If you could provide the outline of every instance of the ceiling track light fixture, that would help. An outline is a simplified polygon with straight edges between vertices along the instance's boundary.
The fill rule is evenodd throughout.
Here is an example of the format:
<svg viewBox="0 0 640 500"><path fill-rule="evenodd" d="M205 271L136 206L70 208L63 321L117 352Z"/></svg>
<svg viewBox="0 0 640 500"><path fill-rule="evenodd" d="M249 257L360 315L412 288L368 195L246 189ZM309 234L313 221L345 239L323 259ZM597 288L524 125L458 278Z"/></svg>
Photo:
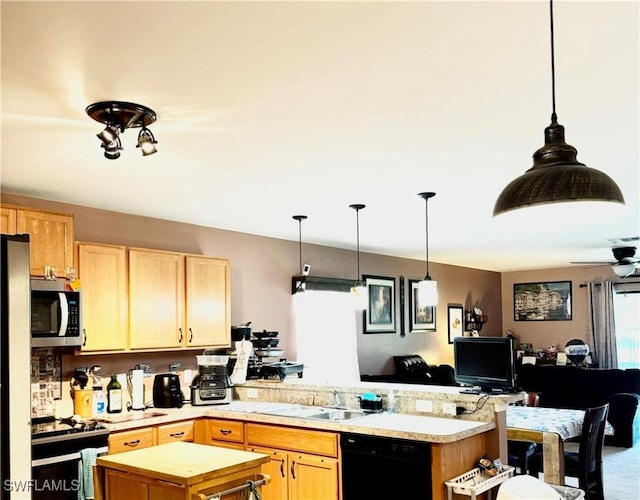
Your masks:
<svg viewBox="0 0 640 500"><path fill-rule="evenodd" d="M359 309L365 309L367 301L367 291L366 284L361 280L360 267L360 254L359 231L359 211L365 208L365 204L352 204L348 206L356 211L357 248L356 246L357 256L357 273L356 280L351 289L351 293L356 297L356 307Z"/></svg>
<svg viewBox="0 0 640 500"><path fill-rule="evenodd" d="M96 135L102 142L101 147L105 149L104 156L109 159L119 159L122 147L119 135L129 128L141 128L138 138L137 147L141 149L143 156L147 156L157 152L156 146L157 142L147 126L156 121L156 113L151 109L145 106L133 103L121 101L101 101L88 106L85 111L93 119L106 125L104 130Z"/></svg>
<svg viewBox="0 0 640 500"><path fill-rule="evenodd" d="M298 221L299 229L299 276L303 276L304 272L303 271L302 246L302 242L301 229L302 221L308 218L306 215L295 215L291 218ZM302 280L298 282L295 292L304 292L306 288L306 282Z"/></svg>
<svg viewBox="0 0 640 500"><path fill-rule="evenodd" d="M545 130L545 144L533 154L533 166L522 175L512 181L503 189L494 206L493 216L525 207L577 201L588 202L610 202L624 204L624 198L619 187L607 174L587 166L577 160L577 150L565 142L564 127L557 123L555 90L554 26L553 21L553 0L550 1L551 68L552 102L551 124Z"/></svg>
<svg viewBox="0 0 640 500"><path fill-rule="evenodd" d="M428 232L429 228L428 219L428 200L435 196L436 192L422 192L417 195L425 200L425 247L426 253L425 264L425 276L423 280L418 283L418 299L421 307L436 306L438 301L437 286L437 282L431 279L429 272L429 241Z"/></svg>

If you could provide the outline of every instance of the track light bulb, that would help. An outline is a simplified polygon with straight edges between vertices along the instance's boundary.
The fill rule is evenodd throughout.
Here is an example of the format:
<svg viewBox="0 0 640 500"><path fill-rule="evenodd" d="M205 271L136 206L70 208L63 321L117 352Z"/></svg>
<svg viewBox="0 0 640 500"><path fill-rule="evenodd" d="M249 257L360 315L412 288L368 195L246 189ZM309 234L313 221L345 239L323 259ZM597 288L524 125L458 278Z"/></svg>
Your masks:
<svg viewBox="0 0 640 500"><path fill-rule="evenodd" d="M119 132L118 127L108 123L104 130L100 132L97 136L103 143L103 145L108 145L114 143L119 136Z"/></svg>
<svg viewBox="0 0 640 500"><path fill-rule="evenodd" d="M141 148L143 156L151 155L157 152L157 149L155 145L157 142L154 137L150 130L145 127L143 127L140 132L138 138L138 143L136 147Z"/></svg>

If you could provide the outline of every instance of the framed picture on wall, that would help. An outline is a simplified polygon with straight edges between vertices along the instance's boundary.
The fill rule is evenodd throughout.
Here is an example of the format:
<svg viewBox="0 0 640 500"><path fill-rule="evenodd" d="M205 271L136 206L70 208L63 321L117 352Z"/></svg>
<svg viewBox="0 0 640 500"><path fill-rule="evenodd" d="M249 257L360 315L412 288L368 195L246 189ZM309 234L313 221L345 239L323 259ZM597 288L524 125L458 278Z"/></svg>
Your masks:
<svg viewBox="0 0 640 500"><path fill-rule="evenodd" d="M454 338L463 336L463 308L462 304L448 304L447 308L448 316L448 343L453 345Z"/></svg>
<svg viewBox="0 0 640 500"><path fill-rule="evenodd" d="M408 286L409 295L409 309L410 331L419 333L429 331L436 331L436 306L422 306L419 301L418 286L419 280L408 279L409 287Z"/></svg>
<svg viewBox="0 0 640 500"><path fill-rule="evenodd" d="M396 315L395 298L395 278L378 276L364 275L363 277L367 288L368 296L368 301L367 306L363 313L364 317L364 333L396 333L396 328L395 319Z"/></svg>
<svg viewBox="0 0 640 500"><path fill-rule="evenodd" d="M514 284L514 321L549 321L572 320L572 292L571 281L557 281L555 282L520 283Z"/></svg>

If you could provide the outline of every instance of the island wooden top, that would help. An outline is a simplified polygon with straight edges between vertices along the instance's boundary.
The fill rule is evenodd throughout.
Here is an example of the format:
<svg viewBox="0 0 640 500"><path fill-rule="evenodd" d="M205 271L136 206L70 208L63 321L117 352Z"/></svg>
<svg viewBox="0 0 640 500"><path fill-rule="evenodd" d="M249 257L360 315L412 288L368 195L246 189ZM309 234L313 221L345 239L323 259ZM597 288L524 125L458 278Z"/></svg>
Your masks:
<svg viewBox="0 0 640 500"><path fill-rule="evenodd" d="M261 465L269 461L269 456L264 454L237 450L187 442L172 442L151 447L110 455L98 457L96 462L97 466L138 474L148 477L188 486Z"/></svg>

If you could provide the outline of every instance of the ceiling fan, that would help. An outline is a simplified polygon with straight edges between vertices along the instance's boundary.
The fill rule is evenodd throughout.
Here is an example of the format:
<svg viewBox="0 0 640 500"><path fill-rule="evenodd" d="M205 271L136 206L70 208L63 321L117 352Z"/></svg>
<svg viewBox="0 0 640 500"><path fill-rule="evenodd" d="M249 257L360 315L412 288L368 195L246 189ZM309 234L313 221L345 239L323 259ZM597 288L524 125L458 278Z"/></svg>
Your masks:
<svg viewBox="0 0 640 500"><path fill-rule="evenodd" d="M640 258L635 258L636 247L628 246L622 247L615 247L611 249L615 260L606 262L600 261L587 261L571 262L571 264L609 265L616 274L621 277L627 277L633 275L637 269L640 269Z"/></svg>

